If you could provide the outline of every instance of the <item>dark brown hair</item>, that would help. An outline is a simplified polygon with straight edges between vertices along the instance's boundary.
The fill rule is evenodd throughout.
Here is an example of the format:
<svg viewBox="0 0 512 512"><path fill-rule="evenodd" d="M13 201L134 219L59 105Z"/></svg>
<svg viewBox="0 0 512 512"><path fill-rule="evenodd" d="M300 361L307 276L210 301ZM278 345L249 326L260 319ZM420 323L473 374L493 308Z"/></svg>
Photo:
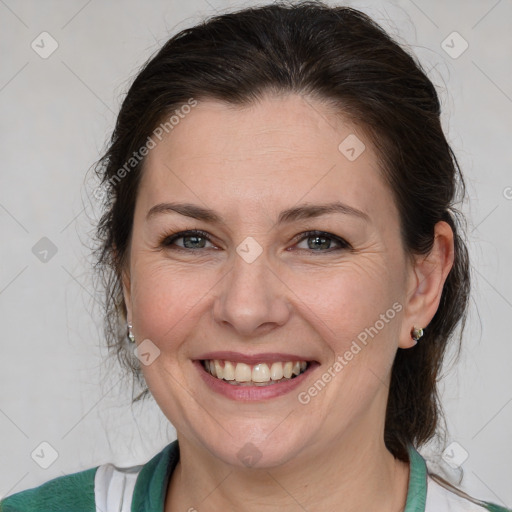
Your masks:
<svg viewBox="0 0 512 512"><path fill-rule="evenodd" d="M442 415L436 385L448 341L459 323L463 327L466 319L469 290L469 266L466 246L461 237L459 213L455 208L457 192L464 197L464 184L456 158L445 137L440 122L440 104L435 88L417 61L366 15L352 8L327 6L321 2L306 1L292 5L282 2L215 16L194 27L183 30L169 40L143 67L133 82L122 104L108 150L95 168L105 191L104 212L97 227L96 269L106 293L104 331L109 349L135 377L134 381L144 387L138 361L126 347L126 307L122 296L121 273L128 259L135 202L144 160L130 161L160 122L191 100L214 99L233 105L248 105L268 94L296 93L323 101L365 129L379 156L383 175L393 192L400 216L403 244L409 254L427 254L432 248L435 224L445 220L455 232L455 261L444 287L439 308L418 345L408 350L398 350L393 364L385 427L385 444L395 457L407 461L407 444L421 445L436 435ZM145 388L133 401L146 397L150 393Z"/></svg>

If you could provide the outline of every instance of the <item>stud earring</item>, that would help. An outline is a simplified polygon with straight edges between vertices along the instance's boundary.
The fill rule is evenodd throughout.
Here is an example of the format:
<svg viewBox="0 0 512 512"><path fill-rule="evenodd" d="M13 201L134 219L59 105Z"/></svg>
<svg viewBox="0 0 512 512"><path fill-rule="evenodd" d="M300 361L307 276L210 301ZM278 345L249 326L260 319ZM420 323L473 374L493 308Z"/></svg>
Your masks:
<svg viewBox="0 0 512 512"><path fill-rule="evenodd" d="M127 324L128 328L128 336L130 343L135 343L135 338L133 334L131 328L132 330L133 325L129 323Z"/></svg>
<svg viewBox="0 0 512 512"><path fill-rule="evenodd" d="M422 328L417 329L416 327L413 327L411 331L411 338L416 342L423 336L424 332Z"/></svg>

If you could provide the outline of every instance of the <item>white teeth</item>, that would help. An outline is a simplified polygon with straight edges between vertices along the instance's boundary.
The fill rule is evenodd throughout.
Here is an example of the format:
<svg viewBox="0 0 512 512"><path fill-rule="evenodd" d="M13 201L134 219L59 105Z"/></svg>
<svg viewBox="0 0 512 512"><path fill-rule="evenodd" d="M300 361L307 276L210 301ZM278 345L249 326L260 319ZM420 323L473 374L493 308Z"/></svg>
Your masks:
<svg viewBox="0 0 512 512"><path fill-rule="evenodd" d="M235 380L235 368L233 364L229 361L225 361L224 364L224 368L223 379L228 381L232 381Z"/></svg>
<svg viewBox="0 0 512 512"><path fill-rule="evenodd" d="M226 380L233 384L258 385L270 385L278 381L287 380L298 375L306 370L308 366L307 361L294 361L267 363L259 363L253 366L243 363L234 363L230 361L212 360L204 360L204 366L206 371L216 378Z"/></svg>
<svg viewBox="0 0 512 512"><path fill-rule="evenodd" d="M273 363L270 370L271 375L271 379L275 381L283 378L283 367L282 363Z"/></svg>
<svg viewBox="0 0 512 512"><path fill-rule="evenodd" d="M255 382L268 382L270 379L270 372L269 368L267 364L261 363L263 364L258 364L253 367L252 372L252 381Z"/></svg>
<svg viewBox="0 0 512 512"><path fill-rule="evenodd" d="M250 381L252 376L251 367L248 365L244 363L237 363L235 369L235 380L238 382L248 382Z"/></svg>
<svg viewBox="0 0 512 512"><path fill-rule="evenodd" d="M223 377L223 369L218 360L214 360L214 366L217 378L222 379Z"/></svg>

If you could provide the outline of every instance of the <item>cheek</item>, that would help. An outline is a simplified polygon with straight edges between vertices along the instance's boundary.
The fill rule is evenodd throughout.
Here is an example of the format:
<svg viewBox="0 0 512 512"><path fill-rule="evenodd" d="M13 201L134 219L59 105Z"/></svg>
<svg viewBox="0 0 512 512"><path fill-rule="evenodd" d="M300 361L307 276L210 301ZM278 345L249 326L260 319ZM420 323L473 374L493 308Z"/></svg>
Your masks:
<svg viewBox="0 0 512 512"><path fill-rule="evenodd" d="M211 289L215 281L209 282L207 272L197 269L193 271L175 268L166 263L142 262L135 267L135 276L132 283L133 324L144 338L148 338L162 349L173 344L173 340L180 340L183 334L194 320L194 316L201 308L201 301L208 300L207 290Z"/></svg>
<svg viewBox="0 0 512 512"><path fill-rule="evenodd" d="M393 305L402 300L398 277L393 275L389 265L384 261L367 257L365 261L349 262L337 268L323 269L316 272L307 272L290 279L290 287L298 298L297 305L305 316L321 331L322 336L336 351L343 350L346 344L377 322L382 314L386 316L385 320L395 320L386 322L386 331L391 324L396 324L397 305L393 310ZM377 327L382 327L380 321Z"/></svg>
<svg viewBox="0 0 512 512"><path fill-rule="evenodd" d="M297 281L297 296L300 296L304 304L301 313L321 337L326 348L330 364L326 365L336 377L332 380L336 383L330 387L324 398L343 405L343 412L334 415L338 418L349 410L358 410L369 401L387 380L396 353L400 328L402 307L398 276L393 276L391 271L383 261L372 260L373 262L366 261L362 264L349 264L332 272L320 272L315 276L307 273L308 278Z"/></svg>
<svg viewBox="0 0 512 512"><path fill-rule="evenodd" d="M304 302L300 313L322 338L328 354L323 374L318 376L320 380L326 379L329 383L325 386L316 383L310 388L301 389L302 397L309 397L313 406L330 430L335 433L343 425L351 421L352 415L363 415L377 395L385 390L392 363L396 354L402 306L400 302L400 288L384 261L375 259L360 264L351 263L330 272L318 272L316 276L309 274L297 283L296 293ZM325 404L336 404L336 407L325 407Z"/></svg>

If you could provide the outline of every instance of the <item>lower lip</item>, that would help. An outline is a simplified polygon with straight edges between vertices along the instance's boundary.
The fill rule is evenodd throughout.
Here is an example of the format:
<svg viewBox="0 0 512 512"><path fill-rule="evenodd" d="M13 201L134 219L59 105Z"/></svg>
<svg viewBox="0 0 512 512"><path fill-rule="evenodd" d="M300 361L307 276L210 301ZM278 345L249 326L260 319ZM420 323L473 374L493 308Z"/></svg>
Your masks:
<svg viewBox="0 0 512 512"><path fill-rule="evenodd" d="M214 377L205 370L200 360L192 361L198 370L201 377L210 389L233 400L240 401L262 401L282 396L291 392L300 386L318 364L316 363L309 363L306 371L291 379L283 382L265 386L243 386L230 384L226 381Z"/></svg>

